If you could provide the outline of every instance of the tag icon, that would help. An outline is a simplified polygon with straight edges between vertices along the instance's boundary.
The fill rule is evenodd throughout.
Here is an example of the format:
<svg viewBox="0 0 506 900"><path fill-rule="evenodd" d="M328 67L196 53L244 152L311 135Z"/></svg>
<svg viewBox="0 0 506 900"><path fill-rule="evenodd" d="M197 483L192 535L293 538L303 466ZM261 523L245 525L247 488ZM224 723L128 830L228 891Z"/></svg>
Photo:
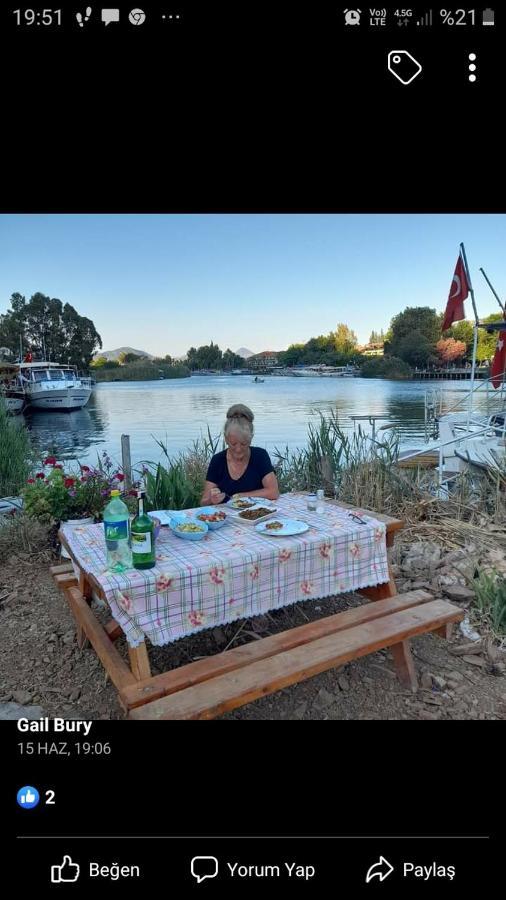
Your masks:
<svg viewBox="0 0 506 900"><path fill-rule="evenodd" d="M407 85L411 83L422 71L422 66L407 50L396 50L388 52L388 69L402 84Z"/></svg>

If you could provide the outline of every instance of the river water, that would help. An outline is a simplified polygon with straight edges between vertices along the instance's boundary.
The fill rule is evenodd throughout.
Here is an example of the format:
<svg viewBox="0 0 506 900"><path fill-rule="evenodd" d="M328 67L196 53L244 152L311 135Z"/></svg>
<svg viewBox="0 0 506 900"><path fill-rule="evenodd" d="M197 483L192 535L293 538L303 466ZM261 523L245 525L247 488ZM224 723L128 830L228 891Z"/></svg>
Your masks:
<svg viewBox="0 0 506 900"><path fill-rule="evenodd" d="M92 465L97 462L97 454L106 451L115 462L121 460L121 434L130 434L132 462L157 461L164 457L155 439L165 443L171 456L189 448L209 426L212 435L217 436L223 427L226 411L232 403L242 402L251 407L255 415L255 444L264 447L269 451L301 448L306 446L308 423L319 421L319 414L337 413L343 428L353 430L351 415L374 415L387 417L376 425L396 425L401 438L401 447L420 447L424 436L424 397L426 390L444 386L455 399L461 398L469 383L461 381L441 382L391 381L380 379L344 378L305 378L266 376L263 383L254 383L252 376L193 376L189 378L149 382L98 383L86 408L71 413L34 411L25 416L34 445L42 453L53 453L60 459L75 459ZM370 431L369 423L363 423L364 430Z"/></svg>

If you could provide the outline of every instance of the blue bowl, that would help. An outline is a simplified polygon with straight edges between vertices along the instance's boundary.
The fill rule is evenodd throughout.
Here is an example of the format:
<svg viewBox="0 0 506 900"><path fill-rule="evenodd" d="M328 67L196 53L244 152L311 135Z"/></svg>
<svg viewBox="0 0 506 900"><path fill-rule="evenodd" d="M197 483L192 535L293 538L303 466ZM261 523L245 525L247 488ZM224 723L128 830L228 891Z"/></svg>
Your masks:
<svg viewBox="0 0 506 900"><path fill-rule="evenodd" d="M217 505L213 506L206 506L193 511L192 516L199 524L207 524L210 530L217 530L227 524L228 516L226 512L221 505ZM224 513L224 518L216 522L203 522L198 518L200 514L211 515L217 512Z"/></svg>
<svg viewBox="0 0 506 900"><path fill-rule="evenodd" d="M209 530L207 524L202 522L198 522L193 518L186 516L182 516L180 517L175 517L170 520L169 526L173 533L180 538L192 541L197 541L203 539ZM180 531L177 526L183 524L197 524L202 530L198 532L192 532Z"/></svg>

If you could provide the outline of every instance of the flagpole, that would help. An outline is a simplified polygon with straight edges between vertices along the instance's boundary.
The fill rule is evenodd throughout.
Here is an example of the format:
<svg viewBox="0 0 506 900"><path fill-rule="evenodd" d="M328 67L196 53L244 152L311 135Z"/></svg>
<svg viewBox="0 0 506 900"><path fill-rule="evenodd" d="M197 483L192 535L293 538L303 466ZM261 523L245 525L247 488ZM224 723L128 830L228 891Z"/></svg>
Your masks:
<svg viewBox="0 0 506 900"><path fill-rule="evenodd" d="M478 324L478 317L472 284L470 276L464 244L461 242L460 247L463 258L467 278L472 301L473 308L475 319L476 324Z"/></svg>
<svg viewBox="0 0 506 900"><path fill-rule="evenodd" d="M482 273L497 301L504 315L506 311L506 307L502 303L500 299L487 276L483 268L480 266L480 270Z"/></svg>
<svg viewBox="0 0 506 900"><path fill-rule="evenodd" d="M462 255L466 272L467 279L471 296L475 319L473 345L473 347L471 381L470 394L470 400L468 408L468 419L467 424L469 428L473 406L475 375L478 332L478 317L472 284L470 276L464 244L460 243L460 248Z"/></svg>

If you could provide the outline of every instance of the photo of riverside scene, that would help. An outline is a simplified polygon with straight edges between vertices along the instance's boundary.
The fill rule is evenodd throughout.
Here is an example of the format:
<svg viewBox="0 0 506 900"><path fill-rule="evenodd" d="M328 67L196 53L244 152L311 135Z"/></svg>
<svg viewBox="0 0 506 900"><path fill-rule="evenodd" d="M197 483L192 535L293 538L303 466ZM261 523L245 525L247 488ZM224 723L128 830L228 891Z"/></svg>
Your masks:
<svg viewBox="0 0 506 900"><path fill-rule="evenodd" d="M0 215L3 262L0 274L0 718L131 719L503 719L506 715L506 312L505 215L252 215Z"/></svg>

